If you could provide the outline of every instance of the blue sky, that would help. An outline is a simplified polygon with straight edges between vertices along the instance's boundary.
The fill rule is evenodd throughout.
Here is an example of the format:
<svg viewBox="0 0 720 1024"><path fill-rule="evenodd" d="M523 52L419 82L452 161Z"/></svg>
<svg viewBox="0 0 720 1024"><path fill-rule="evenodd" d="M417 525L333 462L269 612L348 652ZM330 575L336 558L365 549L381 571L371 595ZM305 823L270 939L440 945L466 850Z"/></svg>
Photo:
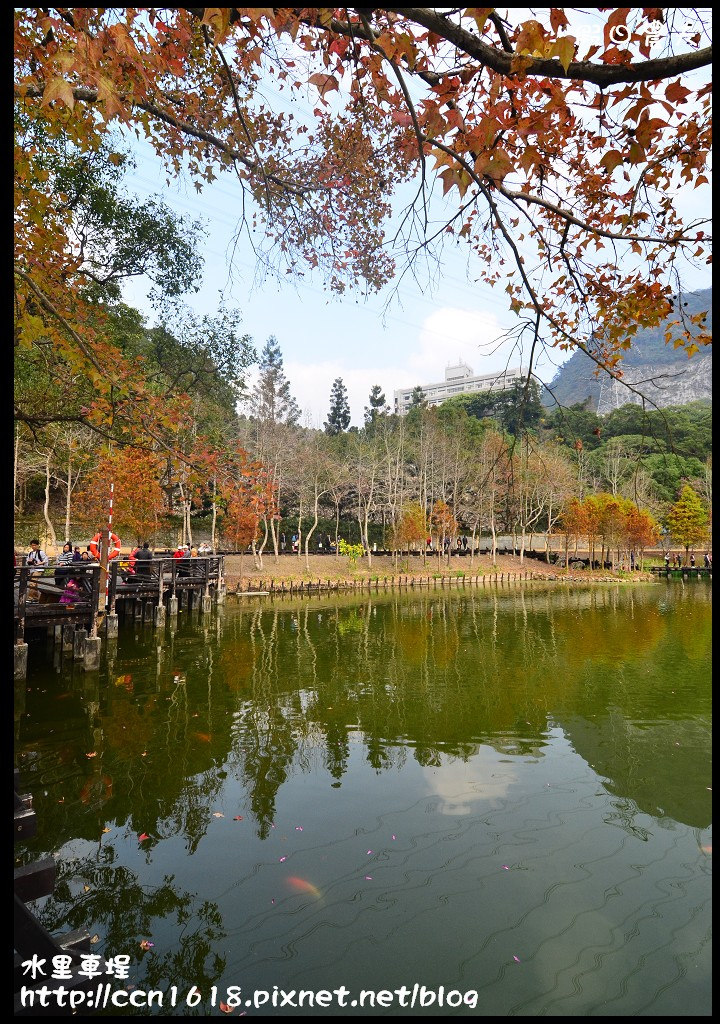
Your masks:
<svg viewBox="0 0 720 1024"><path fill-rule="evenodd" d="M255 258L249 243L243 239L231 253L241 211L239 186L229 175L212 183L199 193L185 181L168 183L159 160L146 143L133 144L138 166L126 179L127 190L142 198L158 194L176 211L202 221L207 231L204 278L200 292L185 299L198 316L217 312L221 292L226 306L241 310L242 326L259 352L271 334L277 338L292 391L303 412L303 423L319 428L327 417L332 382L340 376L348 391L353 425L361 425L371 386L379 384L392 407L394 390L443 380L445 367L463 360L478 374L527 365L527 354L497 340L518 322L508 309L506 294L468 278L465 246L448 246L433 285L422 286L409 280L369 298L349 294L340 300L324 290L321 281L308 271L303 280L267 278L259 281ZM553 351L537 360L534 372L548 383L569 354ZM140 281L127 285L124 299L145 312L151 324L154 318ZM685 284L693 290L711 286L710 274L694 272ZM710 200L687 189L686 198L697 216Z"/></svg>
<svg viewBox="0 0 720 1024"><path fill-rule="evenodd" d="M199 194L185 184L168 184L156 157L147 147L136 148L137 170L127 176L126 187L141 198L158 193L178 213L188 214L206 224L205 271L201 290L184 300L199 315L216 313L221 291L226 305L241 310L243 330L250 335L259 353L270 334L278 339L291 388L310 426L321 427L328 411L332 382L340 376L347 387L353 424L361 426L371 387L378 383L392 407L393 390L443 380L445 367L463 360L479 374L521 365L520 354L507 344L497 345L497 338L517 321L507 308L507 296L468 279L461 249L447 254L440 281L424 289L406 282L367 299L350 294L338 299L323 290L321 279L258 280L256 264L249 244L242 241L232 257L232 279L228 269L238 214L239 193L231 181L218 180ZM152 324L153 317L142 282L134 281L124 289L125 300L143 310ZM557 366L545 360L545 379L551 379Z"/></svg>

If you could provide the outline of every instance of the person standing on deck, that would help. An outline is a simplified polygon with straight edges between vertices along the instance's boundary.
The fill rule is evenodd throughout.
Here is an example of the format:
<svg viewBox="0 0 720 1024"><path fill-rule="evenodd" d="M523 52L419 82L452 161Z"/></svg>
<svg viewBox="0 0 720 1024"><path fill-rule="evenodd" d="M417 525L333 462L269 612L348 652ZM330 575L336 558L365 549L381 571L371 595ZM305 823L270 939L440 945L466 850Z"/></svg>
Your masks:
<svg viewBox="0 0 720 1024"><path fill-rule="evenodd" d="M69 576L69 569L73 560L73 547L70 541L66 541L63 546L61 553L56 557L55 582L57 586L64 586Z"/></svg>
<svg viewBox="0 0 720 1024"><path fill-rule="evenodd" d="M135 571L137 575L149 576L151 572L150 562L153 558L149 542L145 541L142 546L135 551Z"/></svg>
<svg viewBox="0 0 720 1024"><path fill-rule="evenodd" d="M31 550L27 553L25 560L25 564L33 568L33 575L37 574L41 574L48 564L48 556L41 547L38 539L33 539L30 543Z"/></svg>

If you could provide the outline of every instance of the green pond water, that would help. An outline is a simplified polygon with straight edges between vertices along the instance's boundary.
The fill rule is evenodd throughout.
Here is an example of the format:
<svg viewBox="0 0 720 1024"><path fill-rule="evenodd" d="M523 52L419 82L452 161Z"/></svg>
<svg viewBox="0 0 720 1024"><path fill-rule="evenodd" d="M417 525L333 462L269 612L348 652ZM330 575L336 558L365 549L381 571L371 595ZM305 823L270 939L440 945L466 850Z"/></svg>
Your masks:
<svg viewBox="0 0 720 1024"><path fill-rule="evenodd" d="M86 672L42 637L30 641L28 679L15 685L15 763L37 811L38 836L15 847L17 865L51 854L59 867L54 894L31 905L50 931L87 927L102 958L129 955L129 978L116 980L119 1003L96 1013L102 1016L333 1016L708 1016L711 1012L711 581L664 580L658 583L583 587L532 584L346 598L232 599L206 616L183 612L176 627L127 622L105 648L100 672ZM149 992L157 994L153 1007L139 1005Z"/></svg>

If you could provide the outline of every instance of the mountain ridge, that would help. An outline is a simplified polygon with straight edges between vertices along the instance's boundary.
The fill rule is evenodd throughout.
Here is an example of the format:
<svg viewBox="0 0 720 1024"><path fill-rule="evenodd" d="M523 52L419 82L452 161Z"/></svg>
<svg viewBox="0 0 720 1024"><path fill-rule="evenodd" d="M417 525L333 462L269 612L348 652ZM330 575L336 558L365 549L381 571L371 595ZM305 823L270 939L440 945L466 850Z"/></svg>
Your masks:
<svg viewBox="0 0 720 1024"><path fill-rule="evenodd" d="M603 371L596 374L596 364L584 351L576 350L568 361L559 368L551 382L541 385L541 402L545 407L568 406L580 403L585 404L599 415L604 415L626 404L641 404L644 399L650 404L661 408L701 400L712 401L712 353L710 347L701 348L700 352L688 359L685 351L665 342L665 329L670 317L656 328L639 330L622 361L623 378L619 382ZM692 316L700 312L707 312L704 330L712 334L712 287L685 294L682 300L682 315ZM696 327L693 336L700 332Z"/></svg>

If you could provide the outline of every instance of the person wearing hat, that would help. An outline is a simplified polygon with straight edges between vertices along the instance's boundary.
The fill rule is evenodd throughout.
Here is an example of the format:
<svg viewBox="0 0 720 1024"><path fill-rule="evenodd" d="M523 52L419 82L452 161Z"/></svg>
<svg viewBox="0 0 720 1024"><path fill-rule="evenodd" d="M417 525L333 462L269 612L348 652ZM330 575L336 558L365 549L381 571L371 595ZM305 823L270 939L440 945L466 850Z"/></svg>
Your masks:
<svg viewBox="0 0 720 1024"><path fill-rule="evenodd" d="M191 556L190 545L186 544L181 546L180 564L178 567L178 574L184 576L189 576L191 573L189 562Z"/></svg>

